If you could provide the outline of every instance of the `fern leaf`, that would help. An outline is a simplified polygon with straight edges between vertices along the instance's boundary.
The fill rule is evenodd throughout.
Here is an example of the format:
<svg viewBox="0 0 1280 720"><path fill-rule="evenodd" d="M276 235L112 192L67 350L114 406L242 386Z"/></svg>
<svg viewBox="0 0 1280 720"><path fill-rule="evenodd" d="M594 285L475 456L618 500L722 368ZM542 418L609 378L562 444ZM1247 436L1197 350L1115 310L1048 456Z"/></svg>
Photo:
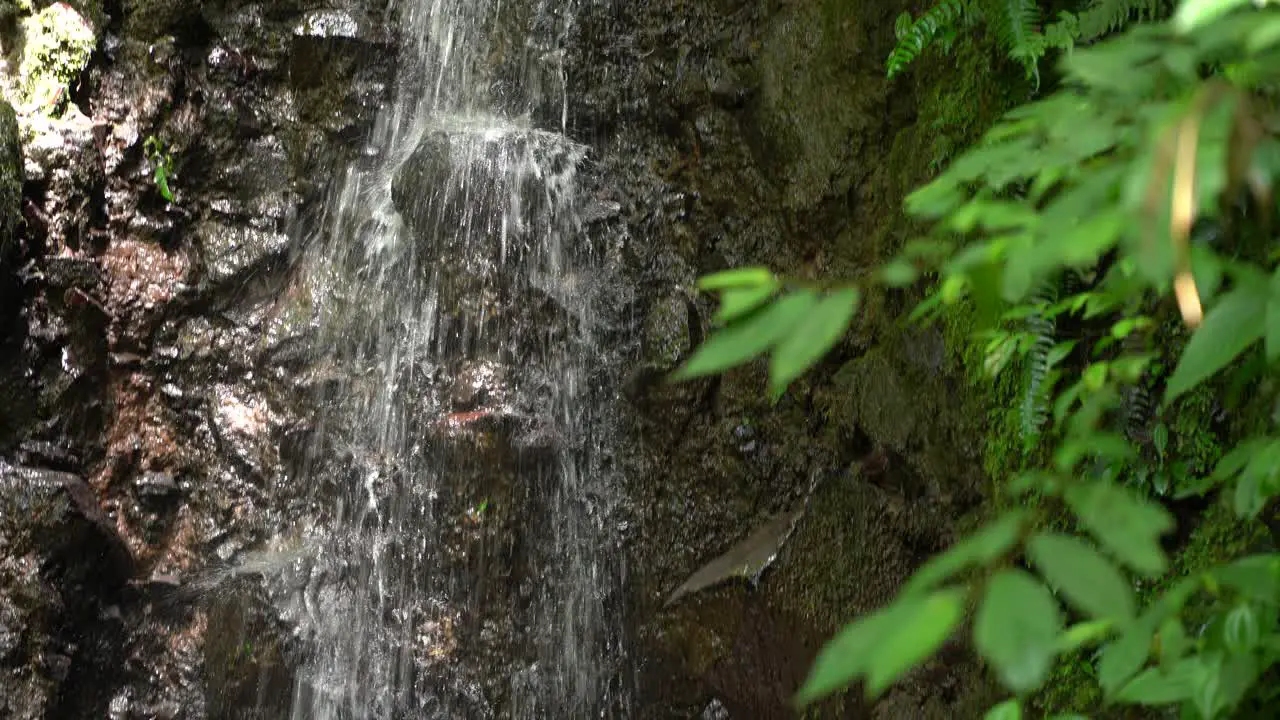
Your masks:
<svg viewBox="0 0 1280 720"><path fill-rule="evenodd" d="M1058 49L1070 53L1074 48L1075 43L1080 36L1079 19L1075 14L1065 11L1061 11L1057 21L1046 26L1044 33L1046 48Z"/></svg>
<svg viewBox="0 0 1280 720"><path fill-rule="evenodd" d="M914 21L909 24L900 16L895 28L898 42L886 61L887 75L890 79L903 70L921 54L939 33L952 29L966 16L973 13L971 0L940 0L940 2Z"/></svg>
<svg viewBox="0 0 1280 720"><path fill-rule="evenodd" d="M1135 19L1145 21L1155 20L1168 11L1168 3L1164 0L1093 0L1089 8L1078 14L1077 41L1089 42L1120 29Z"/></svg>
<svg viewBox="0 0 1280 720"><path fill-rule="evenodd" d="M1027 357L1026 376L1023 389L1020 417L1023 441L1029 443L1039 436L1041 429L1048 417L1047 382L1050 366L1049 357L1055 343L1056 333L1055 323L1044 311L1057 298L1056 286L1047 281L1034 292L1031 301L1039 309L1025 320L1029 332L1035 337Z"/></svg>
<svg viewBox="0 0 1280 720"><path fill-rule="evenodd" d="M1036 65L1046 48L1043 36L1036 30L1041 19L1037 0L986 0L986 13L988 24L1009 56L1023 65L1027 70L1029 75L1036 75Z"/></svg>

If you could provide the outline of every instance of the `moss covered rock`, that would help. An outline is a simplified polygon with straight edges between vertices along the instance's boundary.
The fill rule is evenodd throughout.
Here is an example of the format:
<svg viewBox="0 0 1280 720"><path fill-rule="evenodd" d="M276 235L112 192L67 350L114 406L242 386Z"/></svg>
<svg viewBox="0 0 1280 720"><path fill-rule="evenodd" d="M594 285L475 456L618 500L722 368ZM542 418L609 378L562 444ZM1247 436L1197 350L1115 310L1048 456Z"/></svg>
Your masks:
<svg viewBox="0 0 1280 720"><path fill-rule="evenodd" d="M38 113L59 117L68 105L70 88L87 65L96 45L96 35L90 22L67 3L55 3L22 20L22 31L24 38L19 70L18 102L27 113Z"/></svg>
<svg viewBox="0 0 1280 720"><path fill-rule="evenodd" d="M2 272L13 241L20 215L21 192L23 179L23 167L19 137L19 131L15 110L6 102L0 99L0 272Z"/></svg>

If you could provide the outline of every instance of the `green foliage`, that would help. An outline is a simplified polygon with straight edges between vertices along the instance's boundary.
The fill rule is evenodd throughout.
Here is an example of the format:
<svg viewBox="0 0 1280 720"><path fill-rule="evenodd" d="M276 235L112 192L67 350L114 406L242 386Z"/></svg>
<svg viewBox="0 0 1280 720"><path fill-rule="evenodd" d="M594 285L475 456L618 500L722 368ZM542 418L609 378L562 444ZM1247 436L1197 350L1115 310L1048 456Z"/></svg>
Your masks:
<svg viewBox="0 0 1280 720"><path fill-rule="evenodd" d="M992 664L1004 685L1014 692L1021 694L1038 687L1049 671L1062 625L1061 613L1055 600L1045 585L1026 572L1015 569L997 570L987 584L987 590L974 621L974 641L978 652Z"/></svg>
<svg viewBox="0 0 1280 720"><path fill-rule="evenodd" d="M1245 276L1238 286L1220 300L1204 319L1204 324L1195 332L1168 382L1165 399L1170 402L1217 372L1262 338L1265 324L1258 323L1257 319L1264 316L1270 293L1270 287L1259 279Z"/></svg>
<svg viewBox="0 0 1280 720"><path fill-rule="evenodd" d="M944 50L948 50L962 28L984 23L1010 58L1023 66L1029 77L1039 83L1039 62L1051 50L1071 51L1077 43L1087 43L1119 30L1134 20L1151 21L1161 16L1167 8L1167 0L1093 0L1089 7L1078 13L1061 12L1055 21L1047 24L1042 23L1043 13L1037 0L942 0L915 20L905 12L896 20L895 31L898 42L885 63L887 76L891 78L903 71L924 52L937 37L943 39Z"/></svg>
<svg viewBox="0 0 1280 720"><path fill-rule="evenodd" d="M1222 719L1266 691L1257 686L1280 657L1280 555L1221 556L1202 566L1171 563L1167 548L1176 521L1160 499L1170 491L1227 503L1243 522L1264 512L1280 493L1280 417L1243 427L1249 437L1221 436L1211 425L1215 404L1276 401L1275 362L1280 356L1280 253L1275 252L1275 181L1280 175L1280 130L1274 98L1280 83L1280 10L1239 2L1186 0L1173 22L1139 26L1063 59L1064 87L1047 98L1015 109L933 181L906 198L907 211L932 225L928 235L908 243L897 258L871 277L880 284L901 288L929 276L935 289L912 316L932 319L960 309L975 318L986 372L998 376L1012 366L1027 369L1032 397L1023 420L1036 431L1025 465L1004 489L1021 505L925 563L886 607L851 623L825 647L796 700L806 704L859 679L872 697L939 647L973 605L973 644L1008 690L1023 699L1043 687L1059 662L1075 663L1106 703L1170 708L1182 718ZM763 268L712 275L702 287L721 293L720 329L701 347L680 374L691 377L721 371L771 351L770 389L776 394L837 342L859 298L847 283L833 291L780 279ZM1158 3L1097 2L1073 21L1078 32L1156 13ZM993 708L988 718L1021 717L1023 703L1015 699ZM1192 237L1196 221L1220 228L1211 242ZM903 20L899 40L924 37ZM1193 329L1188 335L1163 331L1180 322ZM1085 620L1070 626L1068 609ZM1026 6L1004 2L1004 13Z"/></svg>
<svg viewBox="0 0 1280 720"><path fill-rule="evenodd" d="M168 182L173 175L173 158L166 150L163 142L154 136L149 136L144 143L144 152L154 169L154 182L162 197L168 202L173 202L175 197Z"/></svg>
<svg viewBox="0 0 1280 720"><path fill-rule="evenodd" d="M886 62L887 76L891 78L902 71L924 51L939 33L954 32L955 27L964 19L972 15L976 6L971 0L941 0L936 5L914 20L906 13L901 14L896 21L895 31L898 42Z"/></svg>
<svg viewBox="0 0 1280 720"><path fill-rule="evenodd" d="M676 379L686 379L719 373L742 364L767 351L772 351L769 371L771 394L776 397L834 346L844 333L860 301L860 291L854 287L841 287L830 290L821 290L785 281L764 268L755 267L727 271L703 278L699 283L700 289L721 291L721 304L715 318L723 328L699 348L692 358L674 374Z"/></svg>
<svg viewBox="0 0 1280 720"><path fill-rule="evenodd" d="M1092 41L1119 30L1134 20L1152 21L1161 16L1166 9L1168 3L1163 0L1092 0L1088 8L1076 15L1076 39L1082 42Z"/></svg>
<svg viewBox="0 0 1280 720"><path fill-rule="evenodd" d="M880 693L903 673L933 653L947 638L963 616L965 594L957 589L948 589L928 595L907 599L849 625L834 638L817 658L809 678L797 694L797 702L803 704L823 696L844 685L853 677L866 677L869 694Z"/></svg>
<svg viewBox="0 0 1280 720"><path fill-rule="evenodd" d="M1049 374L1054 364L1055 330L1054 320L1046 309L1054 300L1053 286L1045 282L1042 290L1032 297L1032 311L1025 320L1030 344L1026 351L1026 375L1021 406L1022 433L1024 441L1032 441L1038 437L1041 429L1048 417L1047 392L1050 381ZM991 364L990 369L994 375L998 372L998 366Z"/></svg>
<svg viewBox="0 0 1280 720"><path fill-rule="evenodd" d="M1045 532L1033 538L1028 545L1029 554L1038 570L1080 611L1094 618L1127 622L1134 616L1134 599L1129 583L1112 563L1086 542L1073 537Z"/></svg>

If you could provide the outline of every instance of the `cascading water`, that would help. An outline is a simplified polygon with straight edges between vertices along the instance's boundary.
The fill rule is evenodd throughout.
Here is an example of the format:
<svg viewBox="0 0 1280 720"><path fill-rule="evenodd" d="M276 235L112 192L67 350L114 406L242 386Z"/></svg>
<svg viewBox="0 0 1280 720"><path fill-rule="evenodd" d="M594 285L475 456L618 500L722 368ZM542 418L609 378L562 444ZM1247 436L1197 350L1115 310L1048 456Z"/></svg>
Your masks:
<svg viewBox="0 0 1280 720"><path fill-rule="evenodd" d="M593 301L604 271L603 253L588 240L579 223L578 177L587 149L566 137L568 100L561 44L573 20L571 0L398 0L402 38L396 97L379 119L364 157L337 180L322 236L313 243L302 268L320 317L323 357L316 365L322 411L306 461L292 481L310 484L305 525L275 543L274 561L256 563L283 615L297 627L308 656L293 687L292 718L310 720L384 718L575 718L627 716L622 649L612 594L621 582L606 523L612 488L605 470L609 426L601 399L609 374L594 336L601 319Z"/></svg>

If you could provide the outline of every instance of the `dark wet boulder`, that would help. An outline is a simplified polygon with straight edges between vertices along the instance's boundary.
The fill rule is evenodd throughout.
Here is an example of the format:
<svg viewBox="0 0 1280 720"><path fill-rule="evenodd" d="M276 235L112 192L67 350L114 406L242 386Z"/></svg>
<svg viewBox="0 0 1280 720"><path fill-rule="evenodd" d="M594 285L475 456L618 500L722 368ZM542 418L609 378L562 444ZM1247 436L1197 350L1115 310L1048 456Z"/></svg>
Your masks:
<svg viewBox="0 0 1280 720"><path fill-rule="evenodd" d="M85 687L75 666L85 648L96 645L103 637L98 619L121 593L135 568L130 552L99 507L91 489L81 477L67 473L0 462L0 717L29 720L69 717L63 691L67 686Z"/></svg>
<svg viewBox="0 0 1280 720"><path fill-rule="evenodd" d="M10 465L0 460L0 533L18 554L34 553L40 558L42 571L66 592L101 592L120 587L133 574L133 563L130 552L100 508L92 491L83 479L73 474L43 469Z"/></svg>

